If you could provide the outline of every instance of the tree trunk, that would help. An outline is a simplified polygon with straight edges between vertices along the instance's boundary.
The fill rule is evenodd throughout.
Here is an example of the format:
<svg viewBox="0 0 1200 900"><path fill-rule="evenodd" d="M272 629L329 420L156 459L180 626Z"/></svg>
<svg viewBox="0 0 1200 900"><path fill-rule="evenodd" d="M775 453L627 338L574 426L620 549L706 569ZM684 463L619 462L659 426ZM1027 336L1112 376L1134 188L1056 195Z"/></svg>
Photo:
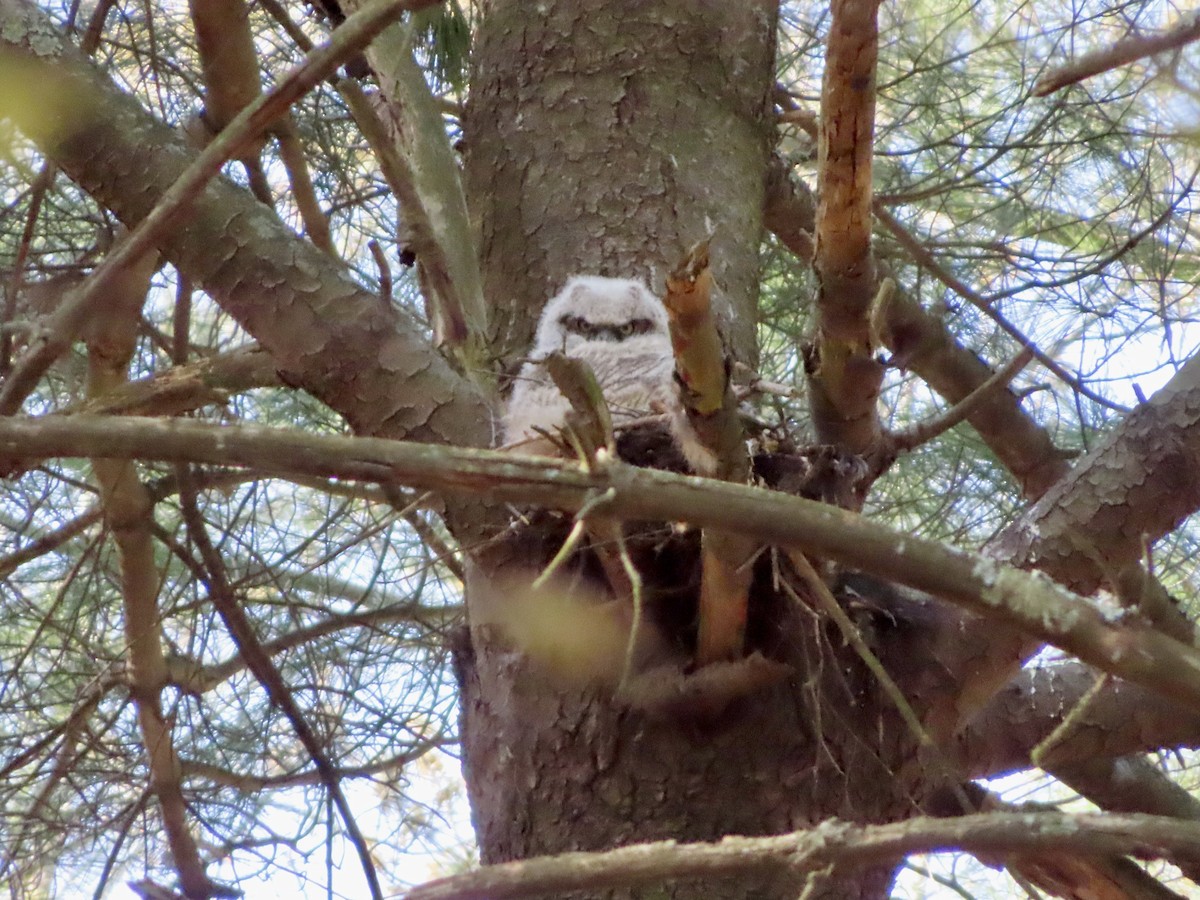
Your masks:
<svg viewBox="0 0 1200 900"><path fill-rule="evenodd" d="M485 294L493 306L495 345L506 356L527 350L541 305L575 272L644 278L660 293L666 272L688 246L713 231L714 274L726 300L728 333L738 358L753 364L759 241L769 135L776 5L772 0L727 4L712 0L576 3L559 0L539 4L536 12L517 0L492 1L477 35L471 93L464 124L467 193L480 234Z"/></svg>
<svg viewBox="0 0 1200 900"><path fill-rule="evenodd" d="M661 294L663 276L688 245L715 229L713 260L730 344L738 358L752 362L758 250L768 155L776 7L767 0L737 4L692 0L646 3L544 3L535 16L521 0L494 0L479 28L472 93L465 121L466 177L480 235L485 292L493 305L494 345L511 360L526 351L541 304L573 273L645 278ZM506 643L480 611L496 598L495 576L514 560L491 558L467 582L472 637L459 648L464 764L483 861L495 862L575 849L603 849L651 839L715 840L726 834L761 835L782 832L835 816L859 822L884 822L910 815L919 802L913 740L839 637L831 639L811 611L785 607L774 643L777 655L796 669L790 680L737 700L719 716L654 717L615 700L611 689L562 685ZM798 886L779 872L753 883L681 884L667 887L675 897L795 897ZM830 897L884 897L892 872L886 869L837 874L815 892ZM664 896L659 889L620 896Z"/></svg>
<svg viewBox="0 0 1200 900"><path fill-rule="evenodd" d="M793 830L833 817L859 822L889 822L911 816L923 797L913 738L850 650L806 609L784 614L777 654L795 669L791 678L772 688L741 696L718 716L656 715L629 708L608 688L567 685L507 644L495 627L477 624L457 655L461 692L464 768L483 862L491 863L574 850L599 850L650 840L715 841L727 835L767 835ZM678 884L614 894L604 891L579 896L735 898L795 898L802 886L782 871L754 880ZM886 896L892 872L889 868L838 873L812 895L845 898ZM483 580L468 579L475 604L490 588Z"/></svg>

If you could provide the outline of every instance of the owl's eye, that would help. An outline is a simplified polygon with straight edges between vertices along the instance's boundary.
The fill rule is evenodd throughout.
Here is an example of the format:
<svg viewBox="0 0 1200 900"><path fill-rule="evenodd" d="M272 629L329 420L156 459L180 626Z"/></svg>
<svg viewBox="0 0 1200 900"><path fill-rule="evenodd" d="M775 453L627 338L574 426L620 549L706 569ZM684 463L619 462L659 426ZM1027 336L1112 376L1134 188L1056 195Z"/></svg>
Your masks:
<svg viewBox="0 0 1200 900"><path fill-rule="evenodd" d="M644 318L640 318L630 321L629 326L632 334L646 334L653 330L654 324L652 320Z"/></svg>
<svg viewBox="0 0 1200 900"><path fill-rule="evenodd" d="M637 333L637 321L629 321L617 327L617 332L619 339L625 339Z"/></svg>
<svg viewBox="0 0 1200 900"><path fill-rule="evenodd" d="M590 329L589 323L583 317L570 315L565 315L559 320L565 331L588 336Z"/></svg>

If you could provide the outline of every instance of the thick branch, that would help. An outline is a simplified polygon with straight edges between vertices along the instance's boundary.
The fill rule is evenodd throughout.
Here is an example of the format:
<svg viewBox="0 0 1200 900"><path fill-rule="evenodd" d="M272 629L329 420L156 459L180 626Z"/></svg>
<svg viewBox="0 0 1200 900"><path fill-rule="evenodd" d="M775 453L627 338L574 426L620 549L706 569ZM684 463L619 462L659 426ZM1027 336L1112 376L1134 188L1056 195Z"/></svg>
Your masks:
<svg viewBox="0 0 1200 900"><path fill-rule="evenodd" d="M1077 663L1027 669L1011 682L956 737L954 755L965 777L995 776L1031 767L1031 749L1040 745L1040 764L1056 777L1107 811L1145 813L1200 821L1200 803L1158 767L1137 754L1158 749L1195 746L1200 739L1200 717L1134 685L1108 678L1101 692L1091 697L1098 673ZM1200 877L1200 856L1188 855L1175 859L1190 879ZM1043 743L1069 719L1071 723L1051 747Z"/></svg>
<svg viewBox="0 0 1200 900"><path fill-rule="evenodd" d="M1193 642L1193 626L1140 564L1151 546L1200 506L1200 483L1192 475L1200 465L1200 357L1194 357L1152 398L1129 414L1109 435L987 548L989 557L1026 569L1037 569L1079 593L1089 594L1105 581L1119 591L1124 604L1142 614L1144 619L1180 641ZM957 634L949 634L943 659L951 682L957 684L957 713L965 720L996 690L1016 674L1038 647L1025 633L998 630L988 623L973 623Z"/></svg>
<svg viewBox="0 0 1200 900"><path fill-rule="evenodd" d="M1200 481L1193 476L1200 468L1200 355L1189 360L1161 391L1132 411L1106 438L995 542L994 555L1023 567L1041 569L1078 592L1086 593L1095 589L1106 575L1111 576L1143 559L1149 547L1200 507Z"/></svg>
<svg viewBox="0 0 1200 900"><path fill-rule="evenodd" d="M650 521L687 521L697 525L738 530L777 544L794 545L937 596L1061 647L1095 666L1200 708L1200 653L1136 620L1118 626L1102 611L1045 578L1011 569L984 557L892 531L853 514L823 504L760 489L641 469L617 462L588 471L573 463L493 452L369 439L351 439L253 427L217 428L186 422L80 416L36 420L0 419L0 455L31 457L97 455L252 465L261 470L392 481L451 494L468 494L576 511L608 492L602 509L616 517Z"/></svg>
<svg viewBox="0 0 1200 900"><path fill-rule="evenodd" d="M1085 695L1097 679L1097 672L1076 663L1028 669L1010 682L957 735L953 752L966 777L993 777L1030 767L1032 749L1046 739ZM1114 679L1090 704L1071 732L1045 756L1047 765L1065 766L1097 758L1111 758L1161 749L1200 745L1200 716L1137 686Z"/></svg>
<svg viewBox="0 0 1200 900"><path fill-rule="evenodd" d="M818 190L813 266L819 282L816 331L807 364L813 423L821 440L865 456L879 449L881 431L876 405L884 368L875 360L868 314L876 286L876 271L871 246L872 159L874 130L878 0L836 0L833 5L821 102Z"/></svg>
<svg viewBox="0 0 1200 900"><path fill-rule="evenodd" d="M1070 817L1054 813L986 813L950 819L913 819L903 823L878 826L856 826L833 821L793 834L762 838L728 837L718 843L680 844L670 841L626 847L604 853L570 853L503 864L429 883L410 892L407 900L497 900L561 894L573 890L625 887L654 884L669 880L761 873L765 869L788 869L800 875L830 867L865 866L886 862L908 854L958 848L980 855L1065 851L1093 854L1135 855L1144 858L1200 852L1200 825L1160 817L1079 815Z"/></svg>
<svg viewBox="0 0 1200 900"><path fill-rule="evenodd" d="M987 382L994 372L975 353L960 344L943 321L929 314L899 284L885 310L885 319L879 335L897 363L913 371L951 404L959 403ZM1063 455L1054 445L1047 431L1021 408L1020 399L1009 390L993 392L967 416L969 422L1007 470L1016 478L1025 497L1035 499L1067 472L1069 467ZM769 228L803 262L808 263L811 252L810 234L815 226L814 202L805 185L789 178L775 166L770 173L764 218Z"/></svg>

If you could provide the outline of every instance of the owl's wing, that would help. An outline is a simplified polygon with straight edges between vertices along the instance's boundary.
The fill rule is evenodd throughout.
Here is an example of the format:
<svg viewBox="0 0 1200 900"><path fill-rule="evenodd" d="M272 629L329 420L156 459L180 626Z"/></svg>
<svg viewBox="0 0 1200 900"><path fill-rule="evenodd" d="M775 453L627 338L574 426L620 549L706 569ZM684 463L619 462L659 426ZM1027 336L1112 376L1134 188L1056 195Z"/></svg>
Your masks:
<svg viewBox="0 0 1200 900"><path fill-rule="evenodd" d="M543 445L548 443L538 434L538 428L551 432L565 421L565 416L570 407L568 402L551 380L543 367L535 362L527 362L521 369L502 418L502 441L504 445L521 445L512 448L529 454L545 455L550 451L545 447L535 450L529 442L540 441Z"/></svg>

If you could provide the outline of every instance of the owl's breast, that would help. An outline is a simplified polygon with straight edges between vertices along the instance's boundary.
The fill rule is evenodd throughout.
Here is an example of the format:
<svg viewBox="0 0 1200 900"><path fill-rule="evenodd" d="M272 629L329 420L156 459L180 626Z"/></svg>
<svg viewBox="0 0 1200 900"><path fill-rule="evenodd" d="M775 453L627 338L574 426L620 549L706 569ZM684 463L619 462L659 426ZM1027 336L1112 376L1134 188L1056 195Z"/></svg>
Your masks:
<svg viewBox="0 0 1200 900"><path fill-rule="evenodd" d="M567 355L587 363L595 375L609 408L615 425L664 411L674 402L673 375L674 364L669 343L665 338L661 340L637 339L623 342L591 341L569 348ZM550 431L563 424L570 405L541 365L530 362L523 367L504 417L503 428L505 444L535 437L538 429Z"/></svg>

